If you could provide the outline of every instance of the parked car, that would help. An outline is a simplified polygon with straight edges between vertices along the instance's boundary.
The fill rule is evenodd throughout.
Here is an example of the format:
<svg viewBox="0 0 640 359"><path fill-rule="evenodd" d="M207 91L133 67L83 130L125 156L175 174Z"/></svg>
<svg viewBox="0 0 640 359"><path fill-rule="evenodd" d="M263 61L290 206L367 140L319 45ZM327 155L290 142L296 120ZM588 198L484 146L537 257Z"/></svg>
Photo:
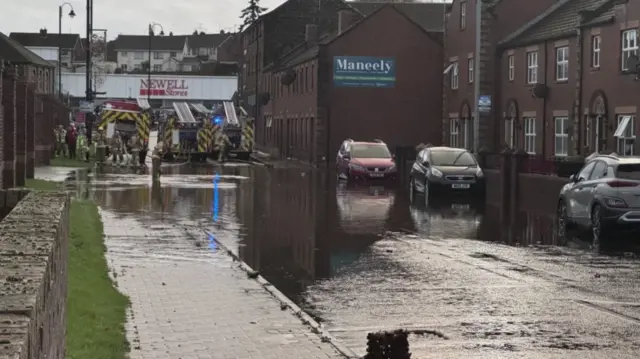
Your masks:
<svg viewBox="0 0 640 359"><path fill-rule="evenodd" d="M594 245L599 245L604 243L612 233L634 232L640 232L640 157L620 157L616 154L591 156L582 169L576 174L569 178L570 182L563 186L560 192L557 208L557 234L561 243L566 242L569 236L569 231L586 232L590 234Z"/></svg>
<svg viewBox="0 0 640 359"><path fill-rule="evenodd" d="M389 150L386 144L380 140L375 140L371 142L355 141L350 138L344 141L339 150L336 159L336 168L339 177L343 179L395 179L397 174L397 170L394 157Z"/></svg>
<svg viewBox="0 0 640 359"><path fill-rule="evenodd" d="M426 199L430 196L444 192L449 193L453 191L468 194L484 194L485 185L484 174L478 163L473 155L465 149L446 147L429 147L421 150L418 154L410 172L409 185L410 195L413 200L416 192L420 192L424 194Z"/></svg>

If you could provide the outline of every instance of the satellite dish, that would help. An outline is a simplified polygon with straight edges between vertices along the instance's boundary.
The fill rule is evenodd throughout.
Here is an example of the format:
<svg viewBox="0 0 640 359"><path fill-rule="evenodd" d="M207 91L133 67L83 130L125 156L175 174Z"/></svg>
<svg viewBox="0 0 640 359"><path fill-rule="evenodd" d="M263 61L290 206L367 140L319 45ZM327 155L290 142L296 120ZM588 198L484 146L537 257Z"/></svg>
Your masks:
<svg viewBox="0 0 640 359"><path fill-rule="evenodd" d="M638 72L638 68L640 64L640 62L638 56L632 54L627 58L626 63L628 72L634 73Z"/></svg>

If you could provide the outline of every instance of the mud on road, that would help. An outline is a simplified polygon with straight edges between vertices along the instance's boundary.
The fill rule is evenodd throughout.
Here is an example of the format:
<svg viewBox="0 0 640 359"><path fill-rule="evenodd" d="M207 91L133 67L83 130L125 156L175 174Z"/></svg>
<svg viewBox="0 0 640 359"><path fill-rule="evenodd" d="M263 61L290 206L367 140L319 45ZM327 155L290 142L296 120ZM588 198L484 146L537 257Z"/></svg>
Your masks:
<svg viewBox="0 0 640 359"><path fill-rule="evenodd" d="M336 182L334 175L318 171L238 165L219 168L208 166L180 168L163 176L161 187L153 188L148 177L122 174L79 176L68 185L80 194L93 197L112 217L156 221L155 232L182 230L181 240L172 239L172 246L142 244L145 233L135 240L121 241L118 248L140 258L158 256L170 261L185 258L201 260L202 248L215 249L215 242L202 233L208 231L279 289L327 327L332 335L359 354L364 354L367 332L408 328L435 330L439 335L411 336L410 341L413 358L637 358L640 354L640 275L640 262L635 257L616 254L595 254L585 249L538 245L537 241L521 242L517 247L495 242L496 232L491 227L496 221L482 204L459 202L410 202L404 189L382 185L354 186ZM533 228L530 238L544 238ZM163 236L152 235L155 241Z"/></svg>

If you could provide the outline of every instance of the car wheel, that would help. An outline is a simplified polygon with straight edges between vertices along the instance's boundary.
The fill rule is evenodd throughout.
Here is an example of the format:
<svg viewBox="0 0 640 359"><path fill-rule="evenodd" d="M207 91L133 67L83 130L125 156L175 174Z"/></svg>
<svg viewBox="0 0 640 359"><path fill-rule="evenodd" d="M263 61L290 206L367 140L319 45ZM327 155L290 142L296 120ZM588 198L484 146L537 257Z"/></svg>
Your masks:
<svg viewBox="0 0 640 359"><path fill-rule="evenodd" d="M595 251L599 251L602 246L603 234L603 230L601 208L599 205L595 205L591 211L591 216L590 223L591 221L592 239L592 249Z"/></svg>
<svg viewBox="0 0 640 359"><path fill-rule="evenodd" d="M567 244L569 238L567 230L567 208L566 204L562 199L558 203L556 221L556 228L557 240L558 244L563 246Z"/></svg>

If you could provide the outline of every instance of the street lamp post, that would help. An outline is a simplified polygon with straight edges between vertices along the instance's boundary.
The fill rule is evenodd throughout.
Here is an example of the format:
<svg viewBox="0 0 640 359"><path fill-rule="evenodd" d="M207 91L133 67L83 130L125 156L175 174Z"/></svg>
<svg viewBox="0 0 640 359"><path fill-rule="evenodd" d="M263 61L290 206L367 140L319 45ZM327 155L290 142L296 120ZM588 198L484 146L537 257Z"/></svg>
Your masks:
<svg viewBox="0 0 640 359"><path fill-rule="evenodd" d="M160 31L159 35L164 37L164 31L162 25L153 22L149 24L148 31L148 68L147 97L147 101L149 106L151 106L151 65L152 43L152 38L154 35L154 31L155 27L159 27Z"/></svg>
<svg viewBox="0 0 640 359"><path fill-rule="evenodd" d="M62 23L63 13L62 13L64 5L68 5L71 9L68 15L70 18L74 18L76 14L75 13L73 7L70 3L66 2L59 6L59 21L58 46L58 64L57 68L58 76L58 94L61 100L62 97L61 68L62 70L61 63L62 58L61 53L61 47Z"/></svg>

